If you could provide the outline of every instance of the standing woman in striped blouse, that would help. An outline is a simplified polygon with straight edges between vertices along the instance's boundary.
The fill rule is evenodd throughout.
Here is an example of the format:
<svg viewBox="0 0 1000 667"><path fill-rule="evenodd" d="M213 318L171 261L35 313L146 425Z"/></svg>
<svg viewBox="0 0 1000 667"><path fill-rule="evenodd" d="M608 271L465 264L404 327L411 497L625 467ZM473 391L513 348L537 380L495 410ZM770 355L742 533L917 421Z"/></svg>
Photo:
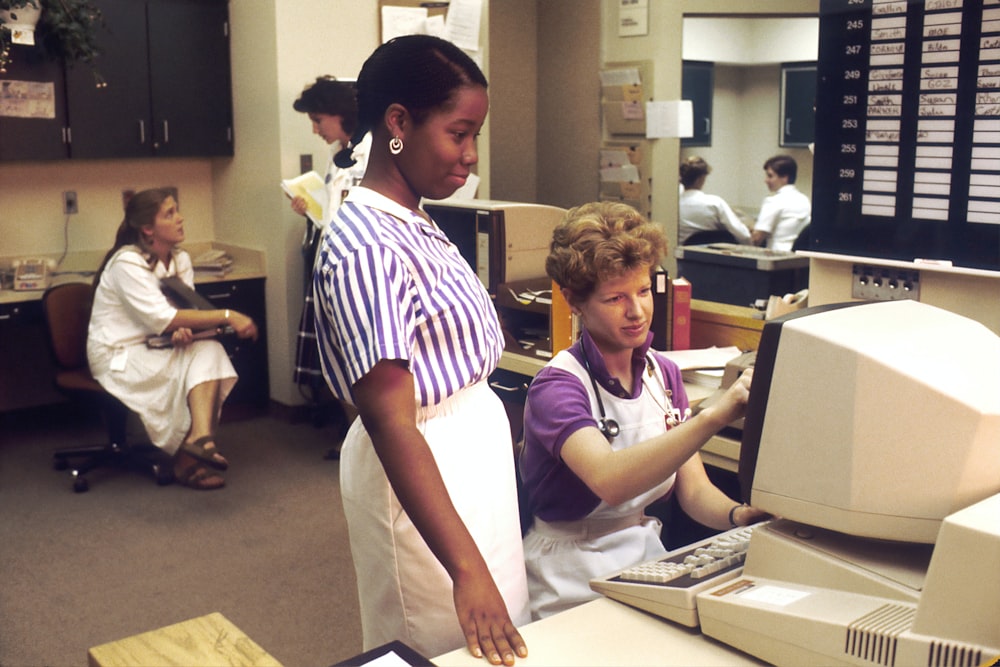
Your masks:
<svg viewBox="0 0 1000 667"><path fill-rule="evenodd" d="M464 645L493 664L510 664L528 652L515 626L528 621L526 580L517 508L513 452L506 412L485 381L499 361L504 341L494 306L473 270L420 206L421 198L445 199L463 185L477 159L476 139L488 111L487 81L473 61L453 44L437 38L417 35L396 38L380 46L365 63L357 80L359 123L348 150L370 130L373 142L364 181L350 192L323 236L314 275L317 334L323 373L334 395L355 405L360 413L343 443L340 468L341 489L358 583L365 651L398 638L430 657Z"/></svg>

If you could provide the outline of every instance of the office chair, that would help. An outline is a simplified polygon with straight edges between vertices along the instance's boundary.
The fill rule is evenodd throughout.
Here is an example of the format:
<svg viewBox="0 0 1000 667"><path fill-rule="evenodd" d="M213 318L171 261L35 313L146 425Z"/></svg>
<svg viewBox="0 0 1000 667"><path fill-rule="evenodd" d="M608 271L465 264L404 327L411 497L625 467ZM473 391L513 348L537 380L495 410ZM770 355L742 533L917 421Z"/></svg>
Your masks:
<svg viewBox="0 0 1000 667"><path fill-rule="evenodd" d="M58 470L71 469L74 491L78 493L87 491L89 487L85 474L98 467L111 466L150 472L160 486L173 482L173 473L170 459L158 448L150 444L130 445L127 441L127 423L129 412L126 406L106 391L91 375L87 361L86 346L92 295L90 285L82 282L58 284L47 289L42 298L42 308L56 369L54 381L56 388L67 397L101 413L107 432L106 444L63 449L54 452L54 467Z"/></svg>
<svg viewBox="0 0 1000 667"><path fill-rule="evenodd" d="M729 232L725 230L708 230L694 233L686 239L682 245L703 245L717 243L737 243L736 238Z"/></svg>

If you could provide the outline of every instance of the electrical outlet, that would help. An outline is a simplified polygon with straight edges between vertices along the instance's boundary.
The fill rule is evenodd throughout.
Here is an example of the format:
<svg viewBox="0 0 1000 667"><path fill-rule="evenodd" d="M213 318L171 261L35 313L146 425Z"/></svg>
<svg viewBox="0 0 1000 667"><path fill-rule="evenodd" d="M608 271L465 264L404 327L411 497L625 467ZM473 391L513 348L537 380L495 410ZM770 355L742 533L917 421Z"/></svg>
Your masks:
<svg viewBox="0 0 1000 667"><path fill-rule="evenodd" d="M77 193L74 191L63 191L64 213L67 215L78 214L78 204Z"/></svg>

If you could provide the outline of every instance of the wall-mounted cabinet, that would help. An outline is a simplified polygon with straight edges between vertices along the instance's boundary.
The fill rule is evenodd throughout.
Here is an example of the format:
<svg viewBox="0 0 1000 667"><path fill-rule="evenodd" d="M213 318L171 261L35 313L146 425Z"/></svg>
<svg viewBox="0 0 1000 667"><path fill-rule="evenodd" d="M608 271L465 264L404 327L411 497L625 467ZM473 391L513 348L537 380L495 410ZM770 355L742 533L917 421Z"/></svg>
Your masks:
<svg viewBox="0 0 1000 667"><path fill-rule="evenodd" d="M5 74L0 75L0 161L61 159L67 157L67 119L63 64L47 58L40 48L21 46L12 46L12 57Z"/></svg>
<svg viewBox="0 0 1000 667"><path fill-rule="evenodd" d="M73 158L194 157L231 156L233 152L231 81L227 1L219 0L93 0L105 16L99 39L103 53L95 65L108 85L97 87L91 67L72 63L66 67L64 94L61 63L36 63L19 72L10 71L4 78L15 81L26 75L35 80L58 78L57 108L61 119L20 119L0 118L0 160ZM61 150L32 151L31 146L6 147L14 133L6 130L16 119L18 127L44 138L47 145L55 138L66 141Z"/></svg>
<svg viewBox="0 0 1000 667"><path fill-rule="evenodd" d="M815 111L815 103L817 87L817 67L815 62L808 63L786 63L781 66L781 135L780 145L784 147L802 147L807 146L814 141Z"/></svg>
<svg viewBox="0 0 1000 667"><path fill-rule="evenodd" d="M693 136L681 139L681 146L711 146L712 140L712 107L714 83L714 66L713 62L689 61L684 61L682 68L682 99L692 101L693 125Z"/></svg>

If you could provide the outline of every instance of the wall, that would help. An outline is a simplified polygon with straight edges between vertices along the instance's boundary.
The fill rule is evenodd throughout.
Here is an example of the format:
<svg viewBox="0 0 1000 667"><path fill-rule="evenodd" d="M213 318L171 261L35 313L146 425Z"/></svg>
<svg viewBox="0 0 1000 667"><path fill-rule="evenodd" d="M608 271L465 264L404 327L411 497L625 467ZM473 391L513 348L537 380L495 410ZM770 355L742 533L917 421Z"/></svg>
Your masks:
<svg viewBox="0 0 1000 667"><path fill-rule="evenodd" d="M191 241L211 241L215 233L212 203L212 173L208 161L180 159L150 160L124 162L107 160L75 162L71 161L0 163L0 256L42 255L58 258L68 244L69 251L106 250L112 245L116 230L123 217L121 193L123 189L141 189L165 185L177 186L184 215L187 238ZM63 214L62 194L63 190L76 190L78 197L79 213L68 217Z"/></svg>
<svg viewBox="0 0 1000 667"><path fill-rule="evenodd" d="M41 253L58 256L63 246L62 190L73 189L79 193L80 213L71 219L68 230L70 251L107 249L121 217L120 189L170 185L178 186L190 241L222 240L266 252L269 352L272 399L291 406L303 402L290 378L302 292L302 262L299 252L303 221L291 212L278 184L281 178L299 173L298 155L308 152L321 170L327 155L324 143L312 134L308 121L290 107L303 87L320 73L352 78L379 41L377 0L257 0L230 3L236 152L233 158L210 160L141 160L0 164L0 256ZM569 207L597 197L596 148L600 140L598 70L601 62L654 59L656 99L679 99L683 13L733 13L732 2L718 0L651 1L648 36L618 38L616 0L537 0L532 16L529 0L507 0L518 3L517 21L508 20L483 36L485 47L512 35L519 48L530 48L533 35L538 55L537 78L516 76L520 67L504 68L487 57L485 67L495 95L501 91L480 140L481 197L491 197L491 149L499 152L496 162L506 164L507 199L531 199L532 182L517 171L536 172L537 201ZM652 169L655 189L653 217L676 235L678 139L652 141ZM742 13L817 13L818 0L759 0L740 4ZM524 123L526 139L517 136L525 110L530 110L532 91L537 97L538 126ZM491 4L487 3L484 20L488 27ZM500 142L510 142L510 152L501 151Z"/></svg>
<svg viewBox="0 0 1000 667"><path fill-rule="evenodd" d="M302 89L320 75L329 74L342 78L355 78L364 60L378 44L377 0L257 0L231 3L233 77L236 155L231 161L214 165L214 210L217 238L266 251L269 361L272 400L291 406L304 402L292 380L298 320L302 309L304 266L300 251L305 219L293 213L279 187L280 180L300 173L299 154L311 154L315 169L324 172L329 152L325 143L313 134L307 117L291 108Z"/></svg>
<svg viewBox="0 0 1000 667"><path fill-rule="evenodd" d="M538 68L538 93L537 156L538 202L567 208L597 199L599 186L598 171L601 134L599 70L602 62L601 45L601 0L539 0L537 35L539 61Z"/></svg>
<svg viewBox="0 0 1000 667"><path fill-rule="evenodd" d="M524 156L535 156L538 151L536 131L538 114L538 54L535 29L538 4L535 0L504 0L492 4L489 20L489 53L488 57L490 108L488 119L492 135L498 139L489 146L490 174L489 190L493 198L511 201L536 202L538 197L536 160L526 160Z"/></svg>
<svg viewBox="0 0 1000 667"><path fill-rule="evenodd" d="M779 146L780 116L780 66L771 64L753 66L718 64L714 67L713 125L712 146L682 147L679 156L700 155L713 167L704 190L723 197L733 208L754 216L768 191L764 183L763 162L770 156L781 153L791 155L799 165L797 187L809 196L812 190L812 155L808 148Z"/></svg>
<svg viewBox="0 0 1000 667"><path fill-rule="evenodd" d="M684 20L682 53L685 60L714 62L713 133L712 147L682 147L681 158L696 154L705 158L713 168L705 189L721 196L732 206L751 216L755 215L768 192L763 182L762 164L766 158L779 153L790 154L799 164L797 187L808 195L812 189L812 155L807 148L779 146L780 130L781 62L817 61L819 24L818 17L762 17L686 16Z"/></svg>
<svg viewBox="0 0 1000 667"><path fill-rule="evenodd" d="M602 0L602 57L605 62L633 61L651 59L655 61L653 89L657 100L675 100L680 98L683 31L683 19L685 15L787 15L818 16L819 0L762 0L733 2L729 0L681 0L677 2L649 2L648 35L619 38L617 24L618 3L611 0ZM677 169L680 152L679 139L666 138L652 141L653 219L663 225L669 238L677 238ZM671 256L663 263L671 274L676 274L676 261Z"/></svg>

